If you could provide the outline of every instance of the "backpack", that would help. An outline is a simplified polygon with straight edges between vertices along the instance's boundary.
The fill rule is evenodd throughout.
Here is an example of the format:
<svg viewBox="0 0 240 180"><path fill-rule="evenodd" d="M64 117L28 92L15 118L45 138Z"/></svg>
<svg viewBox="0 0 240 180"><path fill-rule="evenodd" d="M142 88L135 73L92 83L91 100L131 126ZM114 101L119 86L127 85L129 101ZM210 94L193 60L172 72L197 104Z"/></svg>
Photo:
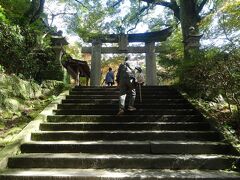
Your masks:
<svg viewBox="0 0 240 180"><path fill-rule="evenodd" d="M123 65L122 63L119 68L120 68L120 77L134 79L135 77L135 72L126 61Z"/></svg>

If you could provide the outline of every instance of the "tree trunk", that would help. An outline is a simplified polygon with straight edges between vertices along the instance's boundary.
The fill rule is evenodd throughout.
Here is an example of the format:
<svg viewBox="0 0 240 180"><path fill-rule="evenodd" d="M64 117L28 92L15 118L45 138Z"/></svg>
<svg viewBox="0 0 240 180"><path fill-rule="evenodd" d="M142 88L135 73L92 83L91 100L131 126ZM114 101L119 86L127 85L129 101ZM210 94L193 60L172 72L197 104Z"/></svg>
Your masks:
<svg viewBox="0 0 240 180"><path fill-rule="evenodd" d="M199 16L199 13L197 9L197 0L180 0L180 19L182 31L183 40L184 48L184 57L186 60L192 58L192 54L197 51L199 50L199 44L200 38L197 37L197 34L199 34L198 23L201 19ZM197 38L192 38L195 37Z"/></svg>
<svg viewBox="0 0 240 180"><path fill-rule="evenodd" d="M179 4L178 5L177 0L166 1L162 0L140 0L149 3L155 3L156 5L160 5L168 8L172 10L174 13L175 18L179 20L181 24L183 40L184 48L184 58L189 60L193 57L194 53L199 51L200 41L201 36L199 34L198 24L201 20L200 13L202 10L204 6L209 0L200 0L202 1L196 0L179 0Z"/></svg>
<svg viewBox="0 0 240 180"><path fill-rule="evenodd" d="M34 22L39 18L42 13L44 8L45 0L32 0L31 5L29 9L25 14L25 15L29 20L29 22L30 24Z"/></svg>

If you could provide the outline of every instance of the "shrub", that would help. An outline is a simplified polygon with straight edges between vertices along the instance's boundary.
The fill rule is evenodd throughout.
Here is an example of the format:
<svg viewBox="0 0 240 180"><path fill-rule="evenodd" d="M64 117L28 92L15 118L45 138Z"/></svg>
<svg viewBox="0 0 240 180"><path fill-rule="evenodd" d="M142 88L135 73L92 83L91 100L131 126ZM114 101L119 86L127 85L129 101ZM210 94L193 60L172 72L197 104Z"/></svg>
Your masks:
<svg viewBox="0 0 240 180"><path fill-rule="evenodd" d="M180 86L190 95L196 98L201 98L207 100L215 100L221 94L228 104L230 112L232 112L231 105L236 106L238 114L240 110L240 63L239 61L240 55L238 51L232 52L231 53L221 52L218 50L212 49L205 52L204 55L197 57L202 57L198 60L194 60L191 62L185 62L179 69L179 74L181 78Z"/></svg>

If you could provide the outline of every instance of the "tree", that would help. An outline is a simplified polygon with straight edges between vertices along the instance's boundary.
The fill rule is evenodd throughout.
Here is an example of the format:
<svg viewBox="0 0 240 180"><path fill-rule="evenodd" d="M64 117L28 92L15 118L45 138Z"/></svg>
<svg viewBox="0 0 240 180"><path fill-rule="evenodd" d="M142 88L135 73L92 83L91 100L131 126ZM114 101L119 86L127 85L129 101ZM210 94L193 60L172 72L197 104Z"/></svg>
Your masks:
<svg viewBox="0 0 240 180"><path fill-rule="evenodd" d="M204 18L200 15L203 8L209 0L179 0L179 3L175 0L166 1L160 0L140 0L149 3L166 7L172 10L176 19L181 23L182 32L184 48L184 55L185 59L190 59L191 57L191 51L197 49L198 51L199 40L200 42L200 35L198 39L199 31L199 22Z"/></svg>
<svg viewBox="0 0 240 180"><path fill-rule="evenodd" d="M33 23L34 22L39 18L43 11L45 0L20 0L22 1L16 0L10 0L6 1L4 0L0 0L0 2L1 6L5 9L6 15L12 22L22 26Z"/></svg>
<svg viewBox="0 0 240 180"><path fill-rule="evenodd" d="M104 1L94 0L63 0L60 2L65 2L67 7L71 5L72 11L76 12L76 16L71 16L73 17L68 19L70 25L68 29L73 31L79 35L82 39L86 40L90 37L97 35L95 34L110 33L129 33L133 31L136 27L138 23L142 21L143 17L147 14L150 9L151 11L151 6L147 6L136 1L126 1L132 4L126 8L119 7L119 4L109 0Z"/></svg>
<svg viewBox="0 0 240 180"><path fill-rule="evenodd" d="M208 0L144 0L137 1L135 0L129 0L130 4L129 10L124 10L125 16L119 15L119 12L124 12L121 9L121 4L124 0L115 0L117 1L108 0L104 5L103 1L89 0L68 0L67 2L71 3L78 4L81 10L81 15L74 19L74 23L72 23L71 28L78 32L83 37L87 34L91 36L89 32L98 33L102 32L127 33L135 29L139 22L143 21L143 17L147 15L155 6L162 6L166 7L173 12L173 14L177 21L180 21L182 30L183 41L184 47L184 51L185 59L190 59L191 51L199 49L200 41L201 36L199 36L199 23L204 18L201 16L204 6L210 1ZM91 30L95 28L95 32ZM146 3L139 3L144 2Z"/></svg>
<svg viewBox="0 0 240 180"><path fill-rule="evenodd" d="M43 23L39 19L42 13L43 7L45 0L24 0L20 1L16 0L12 0L6 1L0 0L1 5L0 8L0 42L0 65L4 67L6 73L13 73L17 75L22 75L26 78L32 78L36 80L42 79L39 76L39 72L46 69L46 64L54 58L53 53L50 47L50 41L48 38L42 39L43 33L44 35L46 29Z"/></svg>
<svg viewBox="0 0 240 180"><path fill-rule="evenodd" d="M31 5L30 7L26 12L24 15L28 18L28 21L30 24L34 22L40 17L43 12L45 0L33 0L31 1Z"/></svg>
<svg viewBox="0 0 240 180"><path fill-rule="evenodd" d="M210 46L220 47L224 51L231 51L240 47L239 43L240 41L240 22L239 24L240 10L239 12L240 1L238 0L227 0L227 1L215 3L215 12L205 18L201 23L201 28L206 30L205 31L205 35L203 38L210 40L212 42ZM215 41L218 40L217 42Z"/></svg>

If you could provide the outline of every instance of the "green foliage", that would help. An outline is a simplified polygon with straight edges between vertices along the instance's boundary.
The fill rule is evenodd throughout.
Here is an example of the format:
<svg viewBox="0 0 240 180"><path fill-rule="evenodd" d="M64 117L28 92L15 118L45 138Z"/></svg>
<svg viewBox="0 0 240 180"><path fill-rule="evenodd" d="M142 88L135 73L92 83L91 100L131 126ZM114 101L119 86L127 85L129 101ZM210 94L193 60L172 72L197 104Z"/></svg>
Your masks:
<svg viewBox="0 0 240 180"><path fill-rule="evenodd" d="M149 22L151 29L156 30L162 29L162 26L173 24L173 16L168 16L169 14L163 17L159 16L152 20L151 21L152 17L147 15L154 11L155 9L153 5L147 6L146 3L141 3L137 1L123 1L119 3L109 0L105 1L91 0L81 0L80 3L76 1L72 0L68 1L60 1L67 3L66 7L72 6L72 11L76 11L76 15L70 17L66 15L66 21L70 21L68 28L69 32L74 32L78 34L80 38L86 41L99 35L99 34L110 33L129 33L132 31L134 31L137 25L142 22ZM165 11L169 13L171 11Z"/></svg>
<svg viewBox="0 0 240 180"><path fill-rule="evenodd" d="M40 71L45 69L47 62L54 61L54 54L43 42L43 45L39 43L37 37L40 37L37 32L30 28L25 28L23 31L20 26L15 25L7 24L9 23L0 22L0 29L3 29L0 33L0 42L1 40L0 49L0 63L4 68L7 74L14 73L18 75L22 74L26 78L30 78L39 79L38 75Z"/></svg>
<svg viewBox="0 0 240 180"><path fill-rule="evenodd" d="M197 98L202 98L206 100L212 100L216 99L221 94L227 103L228 103L230 112L232 112L231 105L235 106L238 113L240 112L240 65L239 61L240 55L239 50L231 53L222 52L217 49L211 49L204 52L201 56L198 54L197 56L202 58L197 61L193 61L184 63L182 67L179 70L181 78L182 76L181 83L181 87L191 95Z"/></svg>
<svg viewBox="0 0 240 180"><path fill-rule="evenodd" d="M26 19L26 17L24 15L26 11L30 8L31 2L30 0L0 0L0 3L1 5L5 10L6 15L11 22L18 24L22 24Z"/></svg>
<svg viewBox="0 0 240 180"><path fill-rule="evenodd" d="M161 84L176 84L174 83L178 82L178 78L177 69L180 64L181 66L181 64L183 60L183 51L182 40L181 31L178 29L176 29L171 37L167 39L167 41L161 43L161 53L157 56L158 63L161 67L162 68L158 71L158 75L160 79L161 80L159 80Z"/></svg>
<svg viewBox="0 0 240 180"><path fill-rule="evenodd" d="M4 10L0 4L0 21L2 21L6 22L7 20L7 18L6 18Z"/></svg>
<svg viewBox="0 0 240 180"><path fill-rule="evenodd" d="M231 116L236 112L239 114L239 101L240 97L239 93L240 85L240 68L239 61L240 57L239 50L239 17L240 13L239 9L240 5L238 0L234 0L232 1L218 1L214 2L214 12L206 17L201 23L201 28L204 28L206 33L204 38L208 40L208 44L200 51L193 52L191 59L182 62L182 64L177 65L177 73L180 79L180 85L191 97L200 98L210 101L215 101L221 95L227 103ZM215 44L210 41L215 39Z"/></svg>
<svg viewBox="0 0 240 180"><path fill-rule="evenodd" d="M6 73L10 74L13 73L18 75L22 75L26 78L32 78L38 80L42 78L39 78L40 71L46 68L46 62L54 59L54 55L48 51L50 42L48 38L43 39L46 28L40 20L34 20L34 23L28 24L32 18L29 13L36 13L37 4L44 1L34 0L33 1L27 0L20 1L16 0L11 0L7 1L3 0L0 0L1 5L0 12L0 18L4 19L4 21L0 21L0 42L1 40L0 49L0 62L1 66L5 69ZM41 11L38 12L41 13Z"/></svg>
<svg viewBox="0 0 240 180"><path fill-rule="evenodd" d="M222 24L227 30L228 31L232 32L240 29L239 16L240 18L240 2L239 0L235 0L227 3L225 5L221 10L222 17L220 18L224 18L222 20Z"/></svg>
<svg viewBox="0 0 240 180"><path fill-rule="evenodd" d="M41 87L33 81L27 81L23 80L16 76L12 75L0 74L0 120L1 118L0 125L0 149L4 147L7 144L12 141L13 137L17 134L32 120L39 115L40 111L44 109L51 101L55 99L56 96L66 88L62 82L54 81L46 81L42 83Z"/></svg>
<svg viewBox="0 0 240 180"><path fill-rule="evenodd" d="M73 58L77 59L81 59L81 44L79 43L76 43L68 45L65 49L67 53L68 54Z"/></svg>
<svg viewBox="0 0 240 180"><path fill-rule="evenodd" d="M17 26L13 26L7 23L1 22L0 23L0 30L1 28L0 35L0 42L1 40L0 49L0 64L5 67L6 72L11 73L13 72L20 73L21 69L21 61L20 61L23 56L24 49L23 51L22 48L22 44L24 43L24 39L22 35L20 33L21 29Z"/></svg>
<svg viewBox="0 0 240 180"><path fill-rule="evenodd" d="M42 13L45 0L4 0L0 0L0 3L3 8L4 8L7 18L14 24L20 25L21 26L25 26L31 24L37 20L41 15Z"/></svg>
<svg viewBox="0 0 240 180"><path fill-rule="evenodd" d="M222 48L229 49L238 48L240 47L238 42L240 41L240 35L239 37L240 29L240 25L239 21L240 13L240 1L238 0L228 0L226 1L219 1L215 2L215 7L216 5L215 11L209 15L201 22L200 27L206 30L204 30L205 34L205 39L213 40L217 39L221 40L221 44L220 42L213 44L209 46L215 45L213 46L222 46Z"/></svg>
<svg viewBox="0 0 240 180"><path fill-rule="evenodd" d="M80 37L86 41L90 37L97 36L95 35L99 33L102 31L103 21L106 15L107 9L103 6L102 2L97 0L93 0L89 1L90 0L83 0L81 4L74 1L68 1L69 5L78 12L77 15L72 17L73 18L66 17L66 21L69 21L70 18L70 24L69 29L77 33Z"/></svg>
<svg viewBox="0 0 240 180"><path fill-rule="evenodd" d="M48 71L55 70L53 61L55 61L55 55L51 48L45 48L47 49L42 48L44 49L33 49L28 55L25 60L26 62L24 68L25 68L24 75L29 78L31 77L40 83L45 79L47 78L45 74L45 71ZM28 70L32 67L31 71ZM50 76L49 78L51 78Z"/></svg>

